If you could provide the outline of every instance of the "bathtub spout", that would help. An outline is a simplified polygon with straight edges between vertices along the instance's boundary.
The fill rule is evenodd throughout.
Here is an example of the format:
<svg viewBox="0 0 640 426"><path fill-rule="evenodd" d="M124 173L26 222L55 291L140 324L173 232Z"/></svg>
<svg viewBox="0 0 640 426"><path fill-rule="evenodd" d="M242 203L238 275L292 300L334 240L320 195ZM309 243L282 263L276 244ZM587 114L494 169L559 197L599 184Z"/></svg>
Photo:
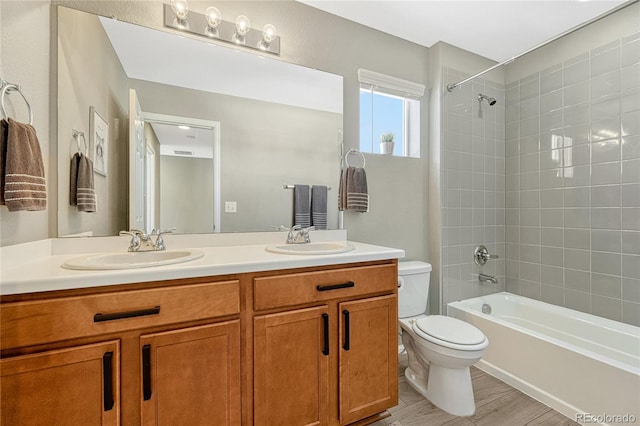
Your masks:
<svg viewBox="0 0 640 426"><path fill-rule="evenodd" d="M480 273L478 277L480 282L490 282L494 284L499 284L499 283L496 277L486 274Z"/></svg>

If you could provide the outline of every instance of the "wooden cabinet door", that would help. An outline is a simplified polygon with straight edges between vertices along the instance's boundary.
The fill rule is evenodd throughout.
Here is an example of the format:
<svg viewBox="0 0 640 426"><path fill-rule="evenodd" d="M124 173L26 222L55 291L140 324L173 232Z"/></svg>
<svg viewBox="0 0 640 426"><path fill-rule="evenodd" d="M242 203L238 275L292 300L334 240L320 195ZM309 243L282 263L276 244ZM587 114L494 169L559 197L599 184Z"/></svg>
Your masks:
<svg viewBox="0 0 640 426"><path fill-rule="evenodd" d="M397 404L398 392L397 359L397 297L393 295L339 303L340 322L339 327L340 346L339 351L339 382L340 420L341 424L347 424L383 411Z"/></svg>
<svg viewBox="0 0 640 426"><path fill-rule="evenodd" d="M140 336L140 343L142 370L141 385L141 425L191 426L196 425L240 425L241 420L240 391L240 341L239 320L226 322Z"/></svg>
<svg viewBox="0 0 640 426"><path fill-rule="evenodd" d="M328 423L329 410L328 403L329 381L329 319L327 306L316 307L254 317L254 425L259 426L269 425L284 426L324 425Z"/></svg>
<svg viewBox="0 0 640 426"><path fill-rule="evenodd" d="M27 426L50 425L88 426L97 425L119 425L120 413L120 353L118 340L104 343L80 346L29 355L12 357L0 360L0 380L1 394L0 424L4 426L29 425Z"/></svg>

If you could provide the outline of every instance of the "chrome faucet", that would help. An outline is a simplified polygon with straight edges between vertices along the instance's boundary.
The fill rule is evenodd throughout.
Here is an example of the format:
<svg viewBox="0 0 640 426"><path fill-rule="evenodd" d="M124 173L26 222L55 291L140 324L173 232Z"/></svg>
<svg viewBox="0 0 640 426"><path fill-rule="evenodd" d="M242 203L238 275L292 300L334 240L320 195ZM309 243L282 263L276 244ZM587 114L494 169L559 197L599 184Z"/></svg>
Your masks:
<svg viewBox="0 0 640 426"><path fill-rule="evenodd" d="M290 228L288 228L282 225L273 225L270 227L283 231L287 231L288 233L286 241L286 244L305 244L311 242L309 232L315 230L315 226L311 226L303 229L300 225L295 225Z"/></svg>
<svg viewBox="0 0 640 426"><path fill-rule="evenodd" d="M129 252L137 252L158 251L167 250L161 234L172 233L177 228L171 228L165 230L153 229L150 235L140 230L134 229L127 231L120 231L119 235L128 235L132 237L128 249ZM151 237L156 235L155 242Z"/></svg>
<svg viewBox="0 0 640 426"><path fill-rule="evenodd" d="M474 261L479 268L486 264L489 259L496 259L500 256L493 254L489 254L487 249L484 245L480 245L475 248L474 253Z"/></svg>
<svg viewBox="0 0 640 426"><path fill-rule="evenodd" d="M479 281L482 282L489 282L495 284L499 284L497 278L491 275L480 273L478 277Z"/></svg>

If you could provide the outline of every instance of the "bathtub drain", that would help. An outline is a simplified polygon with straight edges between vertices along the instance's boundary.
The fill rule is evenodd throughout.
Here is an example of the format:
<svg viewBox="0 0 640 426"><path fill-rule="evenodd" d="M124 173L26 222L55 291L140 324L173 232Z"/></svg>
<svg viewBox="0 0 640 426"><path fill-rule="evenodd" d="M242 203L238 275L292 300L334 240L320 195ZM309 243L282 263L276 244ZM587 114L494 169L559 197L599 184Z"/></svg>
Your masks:
<svg viewBox="0 0 640 426"><path fill-rule="evenodd" d="M485 304L482 305L482 312L485 314L491 314L492 310L492 309L490 305L485 303Z"/></svg>

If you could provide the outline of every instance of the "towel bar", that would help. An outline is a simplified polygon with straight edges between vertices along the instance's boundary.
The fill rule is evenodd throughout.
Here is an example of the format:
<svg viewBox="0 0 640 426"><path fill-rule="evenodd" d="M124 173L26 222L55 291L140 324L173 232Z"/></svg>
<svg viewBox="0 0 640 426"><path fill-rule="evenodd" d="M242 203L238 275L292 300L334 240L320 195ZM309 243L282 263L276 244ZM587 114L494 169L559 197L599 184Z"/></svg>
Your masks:
<svg viewBox="0 0 640 426"><path fill-rule="evenodd" d="M362 168L365 168L366 163L366 159L364 155L361 151L355 149L351 149L345 154L344 159L347 166L348 167L350 167L348 160L348 156L351 154L358 154L361 156L362 160Z"/></svg>
<svg viewBox="0 0 640 426"><path fill-rule="evenodd" d="M14 90L18 92L21 96L25 102L27 106L29 114L29 124L33 126L33 112L31 107L27 99L24 94L23 94L19 85L9 82L3 79L0 79L0 85L1 89L0 94L0 106L3 116L8 119L9 117L6 111L5 104L5 96L10 90Z"/></svg>
<svg viewBox="0 0 640 426"><path fill-rule="evenodd" d="M285 184L284 186L283 184L283 189L295 189L295 185L289 185ZM329 186L327 186L327 189L329 190L333 189Z"/></svg>

